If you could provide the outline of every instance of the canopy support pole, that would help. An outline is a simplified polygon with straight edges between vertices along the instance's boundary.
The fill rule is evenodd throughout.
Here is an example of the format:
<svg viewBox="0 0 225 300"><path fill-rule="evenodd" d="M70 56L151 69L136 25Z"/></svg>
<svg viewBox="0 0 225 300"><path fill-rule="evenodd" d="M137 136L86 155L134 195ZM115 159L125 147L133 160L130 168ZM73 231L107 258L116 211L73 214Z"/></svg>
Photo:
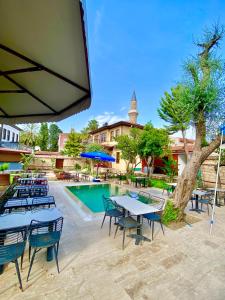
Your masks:
<svg viewBox="0 0 225 300"><path fill-rule="evenodd" d="M222 148L221 148L223 140L223 131L222 129L221 138L219 152L219 157L217 166L216 181L214 194L213 205L212 213L211 217L210 226L210 236L212 233L212 228L214 223L215 207L217 194L218 182L219 177L219 173L221 158L221 152Z"/></svg>

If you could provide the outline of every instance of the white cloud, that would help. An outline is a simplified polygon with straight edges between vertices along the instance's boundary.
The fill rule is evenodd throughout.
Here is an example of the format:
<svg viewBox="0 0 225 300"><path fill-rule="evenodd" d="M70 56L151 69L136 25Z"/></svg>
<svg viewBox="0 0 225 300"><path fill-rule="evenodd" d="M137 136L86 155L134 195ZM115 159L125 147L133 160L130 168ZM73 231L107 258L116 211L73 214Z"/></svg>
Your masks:
<svg viewBox="0 0 225 300"><path fill-rule="evenodd" d="M126 116L117 115L113 112L103 112L105 113L96 116L93 118L97 120L100 126L101 126L105 123L112 124L119 121L126 120L127 120L128 117Z"/></svg>

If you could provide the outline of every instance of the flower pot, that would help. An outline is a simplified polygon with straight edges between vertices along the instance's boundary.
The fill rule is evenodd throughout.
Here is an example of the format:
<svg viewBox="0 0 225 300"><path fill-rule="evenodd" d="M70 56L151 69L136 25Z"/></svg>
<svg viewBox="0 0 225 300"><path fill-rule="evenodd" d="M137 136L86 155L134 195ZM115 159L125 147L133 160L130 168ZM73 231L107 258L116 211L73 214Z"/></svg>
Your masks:
<svg viewBox="0 0 225 300"><path fill-rule="evenodd" d="M10 184L10 174L0 174L0 186L6 186Z"/></svg>

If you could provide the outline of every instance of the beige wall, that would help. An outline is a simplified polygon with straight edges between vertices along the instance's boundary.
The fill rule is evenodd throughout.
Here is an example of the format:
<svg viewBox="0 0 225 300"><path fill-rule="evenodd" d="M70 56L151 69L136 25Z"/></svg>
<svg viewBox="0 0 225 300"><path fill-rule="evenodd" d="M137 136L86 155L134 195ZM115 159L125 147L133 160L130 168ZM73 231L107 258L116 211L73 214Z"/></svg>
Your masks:
<svg viewBox="0 0 225 300"><path fill-rule="evenodd" d="M214 154L215 155L212 155L203 163L201 168L204 185L206 187L213 187L215 186L216 176L216 169L218 161L218 155ZM224 188L225 188L225 166L221 166L220 169L218 186Z"/></svg>

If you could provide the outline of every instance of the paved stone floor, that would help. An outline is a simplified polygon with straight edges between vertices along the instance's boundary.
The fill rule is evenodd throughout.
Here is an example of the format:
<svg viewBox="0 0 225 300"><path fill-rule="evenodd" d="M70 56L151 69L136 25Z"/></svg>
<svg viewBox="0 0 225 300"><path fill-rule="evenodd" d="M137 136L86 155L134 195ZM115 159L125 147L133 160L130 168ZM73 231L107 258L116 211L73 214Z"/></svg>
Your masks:
<svg viewBox="0 0 225 300"><path fill-rule="evenodd" d="M122 237L120 232L116 239L108 236L108 226L107 222L101 231L100 227L102 216L100 215L93 217L85 215L81 209L64 189L63 183L54 182L50 184L50 193L55 196L58 208L62 211L65 219L61 244L59 252L60 274L58 275L54 261L46 262L46 251L38 252L29 282L25 283L28 269L28 257L25 253L24 266L22 273L24 292L19 290L14 264L9 264L0 280L0 299L6 300L25 299L72 299L119 300L140 299L147 300L166 299L199 300L204 299L225 300L225 207L216 208L216 222L213 236L209 236L209 221L207 213L198 214L191 212L201 220L191 226L188 225L178 230L173 230L166 228L166 233L163 237L160 227L156 227L156 233L154 241L138 246L134 246L134 241L127 238L125 251L121 251ZM150 237L150 231L146 223L144 233Z"/></svg>

